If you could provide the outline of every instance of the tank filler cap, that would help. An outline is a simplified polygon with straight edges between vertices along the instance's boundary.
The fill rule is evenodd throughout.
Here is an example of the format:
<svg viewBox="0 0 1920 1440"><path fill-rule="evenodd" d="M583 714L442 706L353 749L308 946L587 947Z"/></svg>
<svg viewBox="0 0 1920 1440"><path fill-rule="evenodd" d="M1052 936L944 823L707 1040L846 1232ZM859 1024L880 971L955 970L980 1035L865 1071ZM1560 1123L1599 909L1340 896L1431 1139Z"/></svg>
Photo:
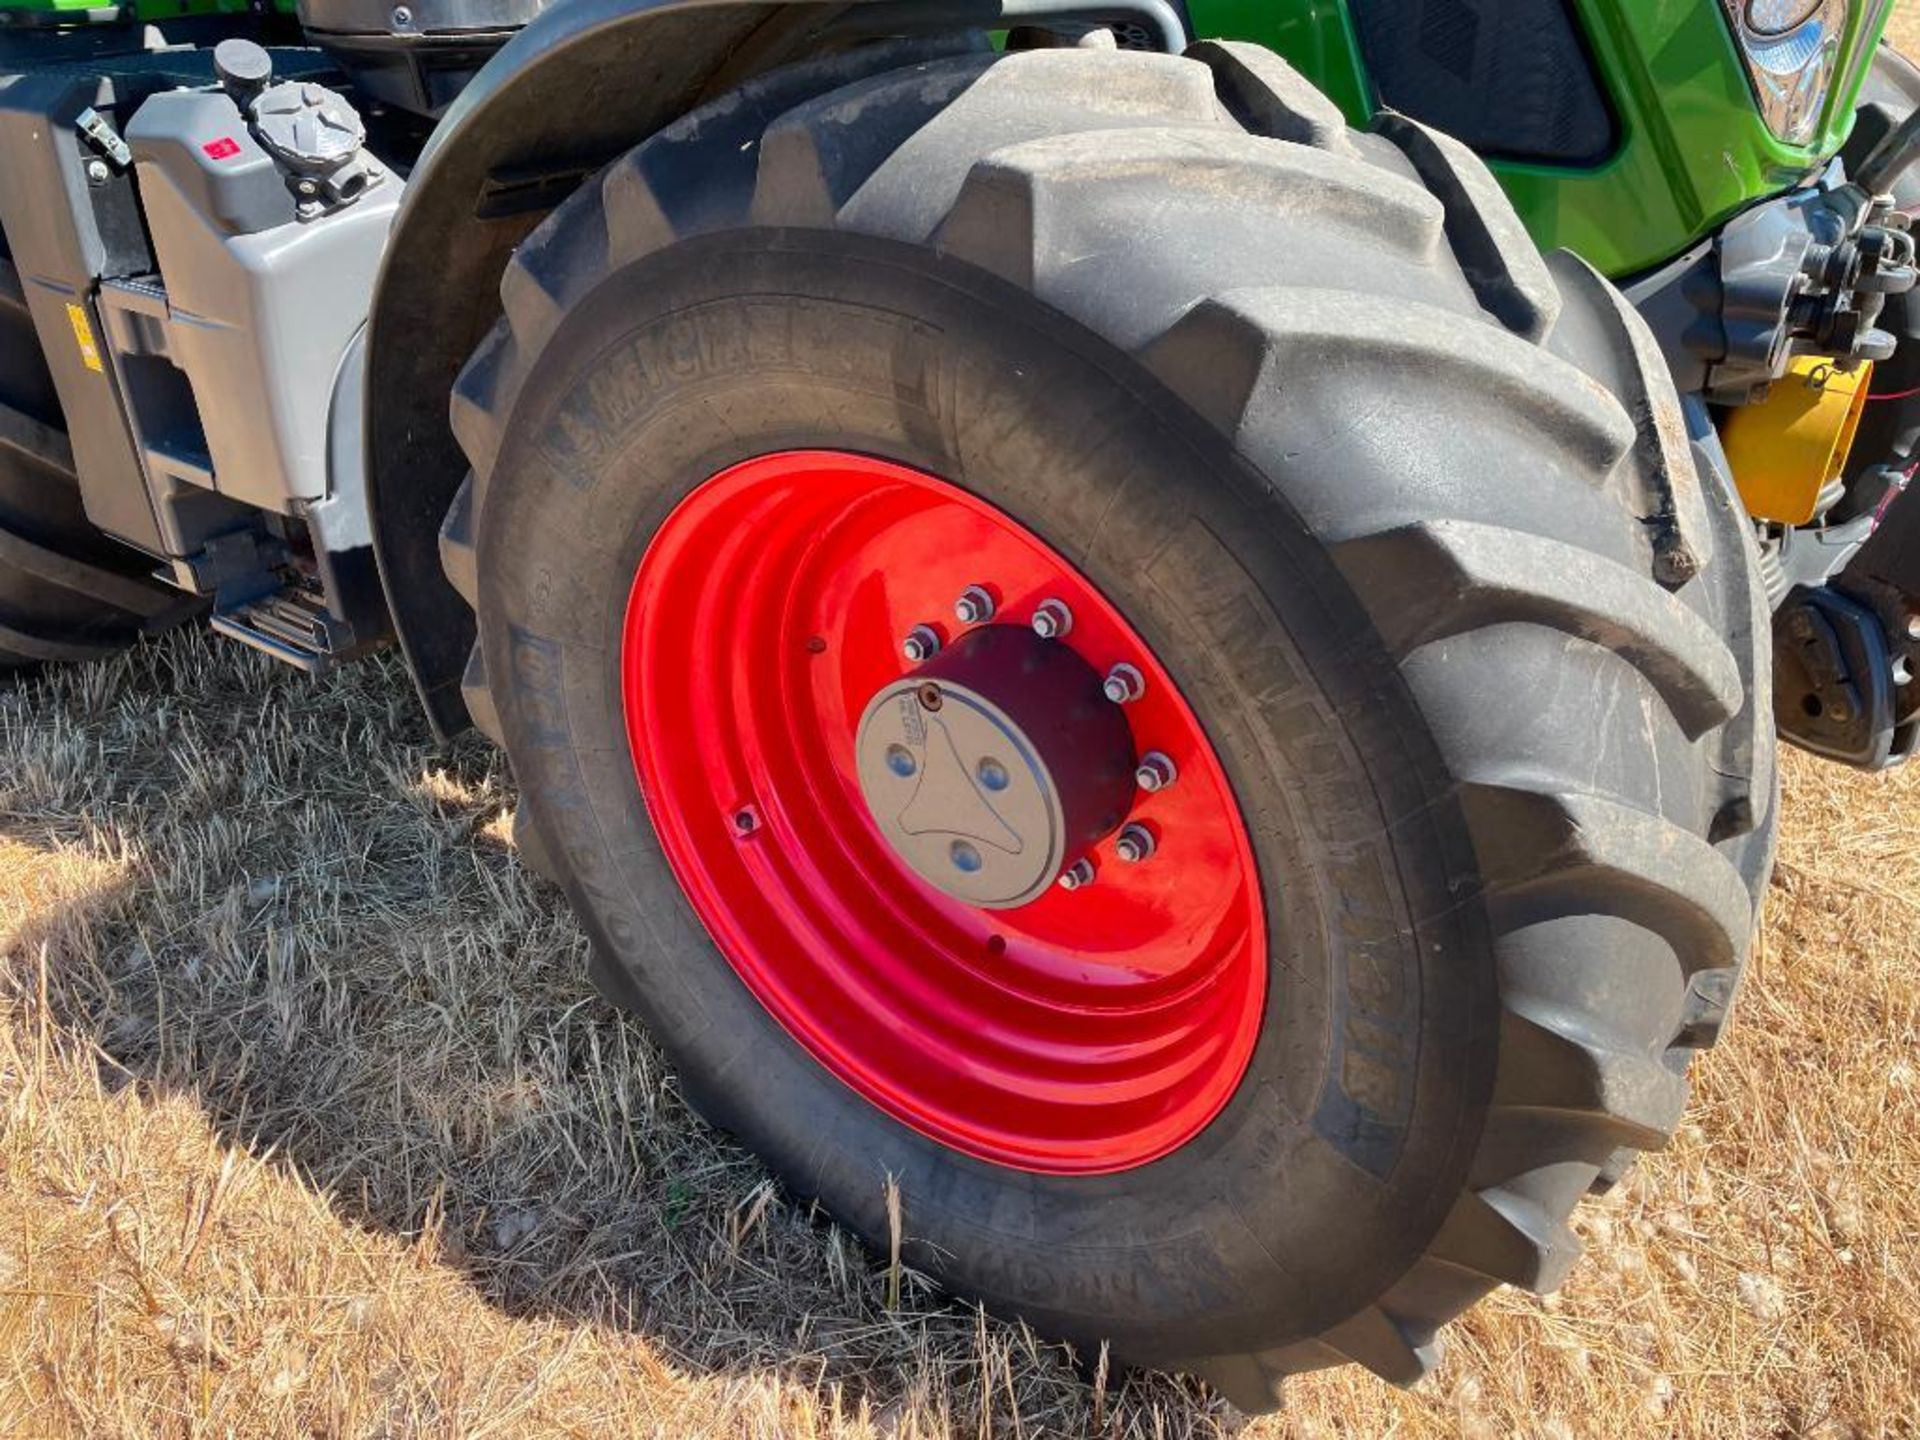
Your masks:
<svg viewBox="0 0 1920 1440"><path fill-rule="evenodd" d="M363 119L347 99L331 89L308 82L290 81L270 86L255 98L247 111L257 140L289 175L303 219L352 202L383 178L383 171L364 151L366 131Z"/></svg>
<svg viewBox="0 0 1920 1440"><path fill-rule="evenodd" d="M360 116L345 98L323 86L304 82L285 82L264 91L253 104L252 115L262 146L296 170L327 172L350 160L363 146L366 131Z"/></svg>
<svg viewBox="0 0 1920 1440"><path fill-rule="evenodd" d="M214 71L224 89L243 112L271 81L273 72L272 57L265 48L250 40L233 38L221 41L215 46L213 58Z"/></svg>

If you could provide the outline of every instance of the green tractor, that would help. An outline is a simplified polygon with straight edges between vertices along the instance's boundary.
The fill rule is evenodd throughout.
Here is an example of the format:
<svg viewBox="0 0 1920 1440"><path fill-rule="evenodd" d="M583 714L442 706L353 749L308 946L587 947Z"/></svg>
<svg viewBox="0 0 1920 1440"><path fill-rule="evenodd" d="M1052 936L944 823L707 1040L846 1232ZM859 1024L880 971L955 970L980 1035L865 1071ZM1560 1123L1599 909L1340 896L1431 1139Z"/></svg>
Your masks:
<svg viewBox="0 0 1920 1440"><path fill-rule="evenodd" d="M597 983L660 1037L695 1108L758 1152L789 1189L962 1294L1117 1363L1192 1373L1246 1410L1270 1407L1285 1376L1350 1361L1405 1384L1433 1365L1441 1327L1498 1284L1553 1289L1578 1255L1568 1213L1676 1127L1690 1060L1727 1022L1773 857L1776 733L1848 765L1883 768L1920 745L1920 509L1911 181L1920 75L1881 44L1889 0L309 0L293 5L39 0L0 14L0 668L86 660L191 618L312 672L397 644L438 731L481 728L512 762L521 854L568 895L593 942Z"/></svg>

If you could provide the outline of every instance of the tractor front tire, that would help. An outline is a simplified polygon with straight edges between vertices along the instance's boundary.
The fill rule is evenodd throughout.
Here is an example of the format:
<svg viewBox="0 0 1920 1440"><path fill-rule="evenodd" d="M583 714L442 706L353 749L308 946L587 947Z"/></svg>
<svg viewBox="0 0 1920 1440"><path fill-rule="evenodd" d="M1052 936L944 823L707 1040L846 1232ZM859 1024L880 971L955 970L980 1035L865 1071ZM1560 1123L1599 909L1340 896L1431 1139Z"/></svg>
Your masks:
<svg viewBox="0 0 1920 1440"><path fill-rule="evenodd" d="M1686 1101L1685 1061L1725 1020L1769 869L1774 781L1764 614L1751 538L1732 497L1702 479L1656 345L1612 287L1572 256L1540 257L1484 166L1458 144L1397 116L1362 134L1284 63L1256 47L1202 42L1185 55L881 45L767 74L657 133L563 205L520 247L501 284L505 318L459 379L452 420L473 467L441 536L448 573L479 615L466 689L474 719L507 748L543 855L594 939L602 984L647 1019L699 1109L755 1149L786 1183L884 1250L897 1187L908 1259L955 1290L1129 1364L1197 1373L1244 1409L1270 1407L1285 1375L1352 1360L1399 1384L1426 1373L1440 1326L1499 1283L1552 1289L1580 1250L1567 1216L1616 1151L1664 1145ZM891 855L864 821L854 736L870 680L915 679L901 636L922 621L944 646L910 705L980 656L950 598L979 582L1014 650L1049 599L1072 594L1074 625L1045 624L1094 674L1137 660L1136 740L1176 736L1180 778L1135 800L1157 852L1131 865L1108 833L1091 884L1006 909L962 906ZM1111 718L1068 707L1097 750ZM1199 970L1184 936L1225 936Z"/></svg>

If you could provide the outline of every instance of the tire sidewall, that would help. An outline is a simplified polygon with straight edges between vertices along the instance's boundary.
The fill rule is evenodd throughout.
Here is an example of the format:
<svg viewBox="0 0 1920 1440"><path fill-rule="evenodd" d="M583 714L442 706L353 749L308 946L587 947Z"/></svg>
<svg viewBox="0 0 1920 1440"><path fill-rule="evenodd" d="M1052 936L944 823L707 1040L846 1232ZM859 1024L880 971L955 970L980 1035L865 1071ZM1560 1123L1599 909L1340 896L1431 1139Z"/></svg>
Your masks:
<svg viewBox="0 0 1920 1440"><path fill-rule="evenodd" d="M1111 1338L1120 1357L1144 1363L1278 1346L1317 1333L1369 1304L1417 1260L1462 1189L1493 1080L1498 1000L1470 845L1443 766L1361 607L1295 514L1213 432L1124 357L995 279L903 246L827 233L744 231L680 245L610 277L561 327L529 370L480 508L483 653L519 781L593 940L617 968L702 1109L870 1242L885 1243L888 1177L901 1188L908 1260L957 1288L1075 1339ZM1077 564L1153 647L1201 718L1239 798L1262 876L1271 947L1266 1015L1246 1079L1225 1109L1197 1138L1164 1159L1110 1176L1041 1176L970 1159L919 1135L861 1099L790 1039L737 978L682 895L649 822L626 739L619 653L630 586L648 539L691 488L741 459L806 446L854 450L928 470L1006 510Z"/></svg>

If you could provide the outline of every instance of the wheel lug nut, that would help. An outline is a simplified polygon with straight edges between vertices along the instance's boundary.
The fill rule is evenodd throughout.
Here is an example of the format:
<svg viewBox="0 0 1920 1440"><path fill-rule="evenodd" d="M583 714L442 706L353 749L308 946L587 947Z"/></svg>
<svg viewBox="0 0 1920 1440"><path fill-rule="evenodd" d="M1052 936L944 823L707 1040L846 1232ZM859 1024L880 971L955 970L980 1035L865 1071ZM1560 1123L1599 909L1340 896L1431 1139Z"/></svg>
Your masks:
<svg viewBox="0 0 1920 1440"><path fill-rule="evenodd" d="M1097 876L1094 867L1088 859L1080 858L1065 868L1059 876L1056 882L1060 888L1070 891L1085 887L1092 884Z"/></svg>
<svg viewBox="0 0 1920 1440"><path fill-rule="evenodd" d="M1172 785L1177 777L1177 768L1170 757L1160 751L1149 751L1141 759L1136 769L1134 778L1139 789L1149 793L1161 791Z"/></svg>
<svg viewBox="0 0 1920 1440"><path fill-rule="evenodd" d="M902 643L902 653L908 661L917 664L933 658L941 648L940 635L928 624L918 624L911 629Z"/></svg>
<svg viewBox="0 0 1920 1440"><path fill-rule="evenodd" d="M954 607L954 614L961 623L968 625L982 624L991 620L996 610L992 595L982 586L976 584L966 587L956 601Z"/></svg>
<svg viewBox="0 0 1920 1440"><path fill-rule="evenodd" d="M1120 860L1127 863L1138 863L1150 857L1157 847L1153 834L1140 824L1130 823L1121 829L1115 843L1115 853Z"/></svg>
<svg viewBox="0 0 1920 1440"><path fill-rule="evenodd" d="M1133 665L1123 662L1112 667L1103 684L1103 694L1113 704L1127 704L1138 700L1144 694L1145 680L1140 671Z"/></svg>
<svg viewBox="0 0 1920 1440"><path fill-rule="evenodd" d="M1056 639L1064 637L1071 631L1073 623L1072 613L1065 603L1056 599L1045 599L1037 606L1030 623L1033 631L1043 639Z"/></svg>

